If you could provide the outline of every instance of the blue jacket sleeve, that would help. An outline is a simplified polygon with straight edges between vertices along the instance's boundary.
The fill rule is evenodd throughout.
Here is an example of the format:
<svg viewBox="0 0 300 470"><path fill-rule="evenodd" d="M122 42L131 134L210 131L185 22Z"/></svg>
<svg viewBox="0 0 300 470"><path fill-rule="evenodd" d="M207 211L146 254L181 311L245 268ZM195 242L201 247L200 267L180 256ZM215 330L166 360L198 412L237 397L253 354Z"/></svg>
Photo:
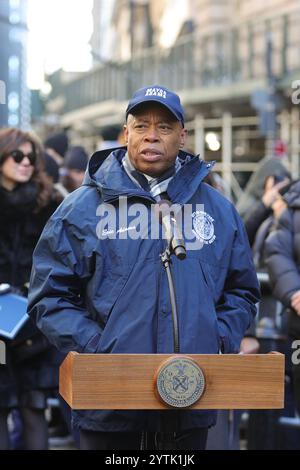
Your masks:
<svg viewBox="0 0 300 470"><path fill-rule="evenodd" d="M225 283L222 295L217 304L216 310L218 321L222 352L227 353L235 353L239 352L241 341L252 322L256 314L256 304L260 299L260 290L249 244L247 234L239 216L233 208L237 227L231 253L229 266Z"/></svg>
<svg viewBox="0 0 300 470"><path fill-rule="evenodd" d="M91 353L96 352L101 334L101 327L90 318L83 297L84 288L90 276L92 263L92 256L83 255L81 247L82 240L69 232L70 229L59 216L54 216L47 224L38 243L34 252L29 294L28 313L35 322L37 326L45 335L61 352L66 353L73 351Z"/></svg>

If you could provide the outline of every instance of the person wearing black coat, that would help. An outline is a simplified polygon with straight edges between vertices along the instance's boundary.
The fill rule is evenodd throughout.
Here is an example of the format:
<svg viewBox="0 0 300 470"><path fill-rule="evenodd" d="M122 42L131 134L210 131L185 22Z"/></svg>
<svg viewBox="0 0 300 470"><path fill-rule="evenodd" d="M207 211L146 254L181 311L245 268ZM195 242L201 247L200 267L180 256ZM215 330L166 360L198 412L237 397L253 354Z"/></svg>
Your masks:
<svg viewBox="0 0 300 470"><path fill-rule="evenodd" d="M0 283L9 283L20 295L26 295L25 284L29 282L33 251L47 221L58 205L52 187L43 171L42 148L35 136L16 129L9 128L0 130ZM58 365L62 357L29 320L14 341L7 341L7 366L0 367L0 449L9 448L7 424L7 417L11 409L18 407L21 412L24 428L24 440L25 448L46 449L48 440L45 413L47 395L51 389L58 388Z"/></svg>
<svg viewBox="0 0 300 470"><path fill-rule="evenodd" d="M250 244L252 248L255 241L255 238L259 228L264 221L273 214L272 207L273 204L277 198L279 193L278 191L289 183L290 179L289 175L277 175L276 174L267 176L264 183L263 194L260 200L255 203L251 209L250 208L244 218L244 223L247 233Z"/></svg>
<svg viewBox="0 0 300 470"><path fill-rule="evenodd" d="M284 209L274 228L269 235L265 244L265 259L273 289L273 294L286 308L286 312L288 316L288 332L292 340L300 340L300 181L296 181L283 198L285 205ZM300 364L293 365L293 378L295 399L298 412L300 414Z"/></svg>

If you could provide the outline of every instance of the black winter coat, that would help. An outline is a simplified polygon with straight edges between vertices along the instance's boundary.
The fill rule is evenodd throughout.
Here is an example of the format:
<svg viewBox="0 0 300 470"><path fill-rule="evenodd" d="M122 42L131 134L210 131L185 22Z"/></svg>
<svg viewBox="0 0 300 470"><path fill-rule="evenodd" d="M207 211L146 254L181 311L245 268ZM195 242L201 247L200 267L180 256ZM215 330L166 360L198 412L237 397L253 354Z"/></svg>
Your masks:
<svg viewBox="0 0 300 470"><path fill-rule="evenodd" d="M32 260L32 254L45 224L56 208L56 205L52 201L43 209L37 213L33 212L36 206L37 190L32 183L27 183L10 192L0 186L0 282L6 282L17 288L23 289L24 284L29 282Z"/></svg>
<svg viewBox="0 0 300 470"><path fill-rule="evenodd" d="M38 212L35 212L37 196L37 187L31 182L18 186L14 191L8 191L0 186L0 283L8 283L25 294L24 284L29 282L32 260L32 255L36 244L47 221L57 207L57 202L51 200L47 206ZM7 340L7 349L8 367L0 367L0 407L8 407L17 405L17 394L22 394L24 391L57 387L58 383L58 366L62 359L62 355L53 347L44 341L43 336L30 321L26 325L26 336L21 332L13 342ZM35 348L36 343L44 345L38 354L24 362L17 361L19 347L18 349L13 343L21 344L26 351ZM24 342L20 339L23 334Z"/></svg>
<svg viewBox="0 0 300 470"><path fill-rule="evenodd" d="M251 211L250 209L245 217L244 222L250 245L252 247L255 240L256 233L263 222L272 214L272 210L264 205L260 199L253 207Z"/></svg>
<svg viewBox="0 0 300 470"><path fill-rule="evenodd" d="M287 209L283 212L276 225L268 237L265 244L265 260L270 276L274 296L279 300L290 310L289 327L289 332L292 336L300 338L300 317L292 310L290 305L293 294L300 289L300 182L296 182L285 195L284 198L288 205Z"/></svg>

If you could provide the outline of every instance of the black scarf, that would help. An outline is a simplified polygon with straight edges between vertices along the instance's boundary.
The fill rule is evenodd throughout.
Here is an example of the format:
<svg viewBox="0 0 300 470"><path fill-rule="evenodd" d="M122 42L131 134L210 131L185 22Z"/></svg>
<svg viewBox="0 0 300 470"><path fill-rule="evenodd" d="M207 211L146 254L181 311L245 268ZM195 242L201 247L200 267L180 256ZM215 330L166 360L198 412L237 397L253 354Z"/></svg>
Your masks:
<svg viewBox="0 0 300 470"><path fill-rule="evenodd" d="M0 219L17 219L26 217L28 214L32 213L37 206L38 189L35 183L31 181L27 183L21 184L17 186L11 191L6 190L4 187L0 186Z"/></svg>

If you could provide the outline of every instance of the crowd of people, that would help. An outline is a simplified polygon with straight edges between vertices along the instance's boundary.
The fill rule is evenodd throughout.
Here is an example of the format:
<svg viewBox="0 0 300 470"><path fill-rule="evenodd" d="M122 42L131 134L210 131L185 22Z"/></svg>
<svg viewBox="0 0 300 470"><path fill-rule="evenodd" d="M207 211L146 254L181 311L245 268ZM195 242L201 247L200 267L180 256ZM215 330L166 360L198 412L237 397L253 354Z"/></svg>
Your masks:
<svg viewBox="0 0 300 470"><path fill-rule="evenodd" d="M72 328L79 328L82 335L79 341L85 342L81 349L87 352L107 352L111 342L121 344L120 333L116 332L113 338L104 339L99 347L99 332L84 315L79 319L78 311L82 308L82 300L75 290L75 275L85 279L89 254L82 262L80 250L89 250L89 233L83 235L77 226L76 236L79 244L80 236L86 236L85 247L73 246L67 238L63 221L71 213L69 223L74 227L72 217L73 205L80 212L85 203L79 198L89 194L88 204L95 204L93 192L77 190L83 184L89 188L97 185L92 176L84 179L88 163L92 163L94 173L100 175L102 198L107 190L107 201L115 197L112 189L106 190L110 173L118 180L122 177L116 165L116 161L122 161L128 184L136 184L141 194L149 189L151 199L160 184L165 193L171 180L176 178L167 165L149 176L149 162L154 162L153 145L158 145L160 137L147 136L148 147L144 152L145 157L144 166L134 159L137 154L133 151L139 144L138 138L144 133L149 133L147 121L134 98L128 109L125 134L116 126L103 130L101 148L105 155L100 167L94 158L90 162L88 152L82 146L70 146L66 133L62 132L51 135L42 144L34 134L11 128L0 129L0 283L9 283L13 292L27 297L34 250L49 219L53 221L40 241L36 256L36 263L31 296L31 308L34 313L13 341L5 340L7 348L7 365L0 367L0 448L48 449L48 420L45 413L49 398L58 396L58 369L70 346L76 349L75 334L71 337ZM244 222L256 269L269 272L272 294L282 305L282 317L286 318L286 342L300 338L300 252L298 244L300 229L300 182L292 180L284 162L276 154L263 161L262 165L249 182L243 200L237 206ZM145 108L153 121L158 118L167 122L178 141L179 150L172 160L178 168L196 165L187 153L183 155L182 148L185 142L180 104L166 106L175 121L162 114L160 98L156 107ZM220 348L224 352L257 352L261 349L253 321L237 349L238 336L229 340L225 334ZM134 299L130 300L129 273L122 282L117 277L117 267L112 267L110 276L114 286L109 284L109 276L103 278L103 288L95 281L100 290L119 289L129 311ZM212 198L215 204L222 203L218 198L224 187L220 175L205 170L206 182L201 184L209 205ZM300 366L293 365L291 374L295 410L300 414ZM101 291L92 299L90 309L105 309L102 297L106 293ZM60 418L71 433L69 410L62 404ZM244 294L253 304L258 296L254 282ZM74 312L74 324L69 327L62 324L69 310ZM129 159L124 148L110 155L109 149L121 147L123 143L133 149ZM78 414L77 421L87 423L93 431L94 416L83 417ZM58 239L64 243L61 253L67 260L62 262L55 253ZM90 449L92 438L86 428L80 437ZM54 321L59 313L62 328L61 337L56 335ZM170 145L165 136L169 131L159 123L162 140ZM46 310L42 300L42 290L50 297ZM70 279L70 285L60 286L59 276ZM146 303L140 298L139 303L149 310L150 300ZM234 214L232 218L240 231L244 233ZM87 332L88 323L94 335L89 339ZM141 328L152 327L144 318ZM244 288L238 278L236 283L241 293ZM192 189L192 176L184 169L191 182L187 189ZM51 290L55 284L55 293L61 292L57 300ZM242 262L243 253L236 248L240 258L236 263ZM115 261L117 264L123 255L118 251ZM217 427L218 432L226 433L226 427ZM111 172L102 176L103 166ZM64 316L57 308L58 304L64 308ZM191 263L190 268L200 275L195 266ZM175 196L180 193L173 183ZM139 194L137 189L130 189L134 195ZM225 326L229 320L224 316L223 322ZM213 419L208 419L207 425L213 424ZM119 328L130 328L120 323ZM246 270L247 258L242 269ZM149 271L149 283L153 282Z"/></svg>

